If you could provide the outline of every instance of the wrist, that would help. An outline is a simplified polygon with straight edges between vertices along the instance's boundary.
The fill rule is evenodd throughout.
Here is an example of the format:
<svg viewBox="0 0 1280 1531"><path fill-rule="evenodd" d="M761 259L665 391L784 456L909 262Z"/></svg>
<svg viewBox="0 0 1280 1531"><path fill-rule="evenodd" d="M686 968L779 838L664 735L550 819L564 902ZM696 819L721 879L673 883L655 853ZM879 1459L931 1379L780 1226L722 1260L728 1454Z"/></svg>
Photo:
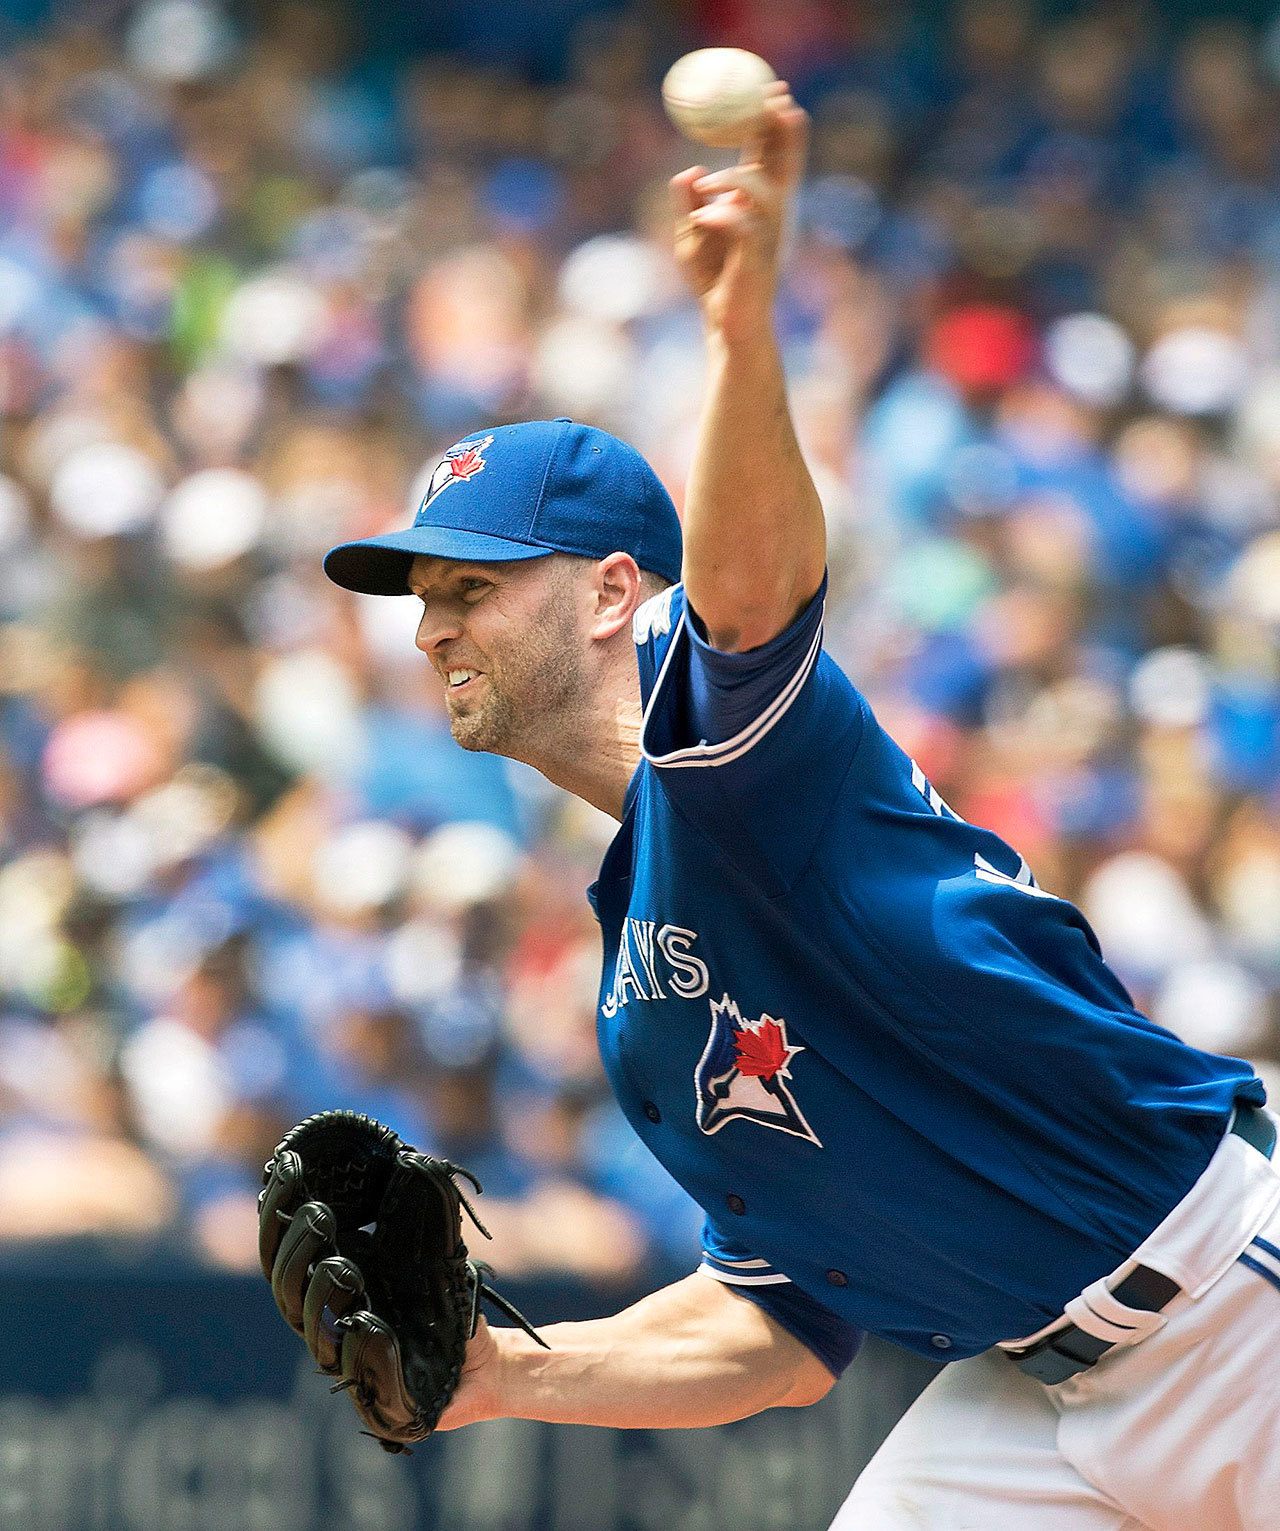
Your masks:
<svg viewBox="0 0 1280 1531"><path fill-rule="evenodd" d="M495 1344L494 1363L488 1383L488 1397L486 1401L493 1418L526 1417L531 1371L539 1356L545 1356L546 1352L521 1330L515 1327L491 1329Z"/></svg>
<svg viewBox="0 0 1280 1531"><path fill-rule="evenodd" d="M709 359L713 366L732 361L736 366L774 365L779 355L779 346L773 323L772 305L747 314L736 313L731 320L718 319L705 313L705 336Z"/></svg>

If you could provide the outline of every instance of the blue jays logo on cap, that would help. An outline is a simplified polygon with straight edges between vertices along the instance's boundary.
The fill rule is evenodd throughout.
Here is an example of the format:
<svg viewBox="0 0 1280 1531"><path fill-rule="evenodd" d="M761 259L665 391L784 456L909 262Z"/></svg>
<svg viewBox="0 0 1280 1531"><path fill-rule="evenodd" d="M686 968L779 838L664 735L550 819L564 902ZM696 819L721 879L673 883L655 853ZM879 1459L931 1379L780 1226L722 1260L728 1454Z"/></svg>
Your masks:
<svg viewBox="0 0 1280 1531"><path fill-rule="evenodd" d="M447 451L431 475L426 492L417 513L415 525L423 524L427 507L450 485L467 482L486 467L485 453L494 440L492 433L477 440L465 440L456 444Z"/></svg>
<svg viewBox="0 0 1280 1531"><path fill-rule="evenodd" d="M698 1125L704 1133L712 1134L737 1117L807 1139L821 1148L821 1142L803 1115L789 1087L791 1060L805 1048L789 1043L785 1021L764 1014L755 1022L743 1017L736 1003L726 993L720 1002L710 1001L711 1023L709 1039L695 1071Z"/></svg>
<svg viewBox="0 0 1280 1531"><path fill-rule="evenodd" d="M633 556L639 567L675 583L681 572L681 525L670 497L650 466L633 447L598 429L563 418L495 426L457 441L434 467L411 527L337 545L325 556L325 572L340 586L367 594L406 595L414 558L421 556L454 561L509 563L560 554L600 560L619 550ZM449 500L438 504L447 489Z"/></svg>

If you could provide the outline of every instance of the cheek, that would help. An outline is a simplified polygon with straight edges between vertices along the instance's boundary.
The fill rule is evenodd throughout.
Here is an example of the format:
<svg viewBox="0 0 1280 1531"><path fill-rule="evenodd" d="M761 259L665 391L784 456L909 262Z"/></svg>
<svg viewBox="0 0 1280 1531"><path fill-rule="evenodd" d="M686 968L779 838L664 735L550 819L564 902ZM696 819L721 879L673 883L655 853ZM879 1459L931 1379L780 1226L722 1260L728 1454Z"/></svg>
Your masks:
<svg viewBox="0 0 1280 1531"><path fill-rule="evenodd" d="M475 611L465 614L461 626L462 639L466 646L466 652L481 662L486 671L499 661L503 650L501 623L495 623L491 614Z"/></svg>
<svg viewBox="0 0 1280 1531"><path fill-rule="evenodd" d="M512 663L529 645L536 631L536 624L532 615L519 609L509 602L495 600L484 603L483 607L468 614L466 633L469 641L477 652L490 657L496 665L510 667Z"/></svg>

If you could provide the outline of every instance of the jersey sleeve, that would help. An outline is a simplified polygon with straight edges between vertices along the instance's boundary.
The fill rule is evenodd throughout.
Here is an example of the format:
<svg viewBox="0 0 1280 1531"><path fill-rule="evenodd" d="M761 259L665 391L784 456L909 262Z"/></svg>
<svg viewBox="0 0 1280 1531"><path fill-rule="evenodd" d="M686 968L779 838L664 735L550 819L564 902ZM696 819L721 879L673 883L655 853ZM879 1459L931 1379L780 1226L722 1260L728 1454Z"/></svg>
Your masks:
<svg viewBox="0 0 1280 1531"><path fill-rule="evenodd" d="M742 652L720 651L708 642L702 623L687 602L682 585L671 588L636 612L635 635L642 654L648 647L651 675L641 674L645 706L643 749L655 766L697 768L726 764L746 754L779 722L797 698L821 650L823 612L827 583L825 577L820 589L791 624L767 644Z"/></svg>
<svg viewBox="0 0 1280 1531"><path fill-rule="evenodd" d="M786 1275L722 1234L708 1218L704 1225L702 1262L698 1272L732 1287L739 1295L755 1303L814 1354L838 1378L853 1359L861 1345L863 1333L795 1285Z"/></svg>
<svg viewBox="0 0 1280 1531"><path fill-rule="evenodd" d="M764 646L742 652L719 651L708 640L680 585L671 588L638 609L634 625L643 701L642 755L681 814L715 839L766 886L787 881L806 860L852 760L865 723L865 703L822 647L826 580L791 625Z"/></svg>

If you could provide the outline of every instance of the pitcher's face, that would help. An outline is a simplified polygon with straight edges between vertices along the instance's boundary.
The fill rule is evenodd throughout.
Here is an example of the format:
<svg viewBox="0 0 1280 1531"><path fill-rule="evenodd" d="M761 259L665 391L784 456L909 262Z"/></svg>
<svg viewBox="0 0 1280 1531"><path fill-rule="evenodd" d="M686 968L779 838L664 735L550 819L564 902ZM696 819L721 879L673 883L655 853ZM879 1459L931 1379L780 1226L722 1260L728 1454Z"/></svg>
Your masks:
<svg viewBox="0 0 1280 1531"><path fill-rule="evenodd" d="M521 744L581 695L583 654L588 640L579 632L573 592L575 559L553 556L499 563L462 563L426 556L414 558L408 586L424 605L415 643L442 677L453 738L464 748L519 757Z"/></svg>

